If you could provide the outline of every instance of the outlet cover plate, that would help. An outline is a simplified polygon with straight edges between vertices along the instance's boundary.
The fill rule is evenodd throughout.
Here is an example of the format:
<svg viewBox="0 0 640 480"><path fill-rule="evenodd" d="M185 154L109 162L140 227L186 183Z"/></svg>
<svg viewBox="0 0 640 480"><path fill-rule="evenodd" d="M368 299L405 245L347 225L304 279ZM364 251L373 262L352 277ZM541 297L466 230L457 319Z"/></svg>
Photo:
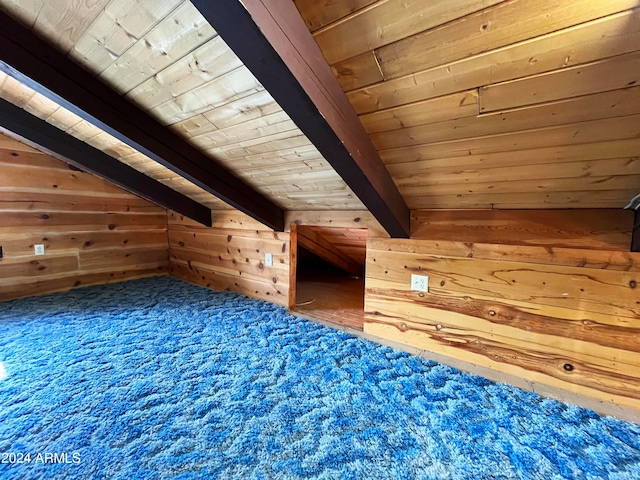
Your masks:
<svg viewBox="0 0 640 480"><path fill-rule="evenodd" d="M35 244L34 247L34 254L37 255L44 255L45 253L45 249L43 244Z"/></svg>
<svg viewBox="0 0 640 480"><path fill-rule="evenodd" d="M272 254L270 253L265 253L265 265L268 267L272 267L273 263Z"/></svg>
<svg viewBox="0 0 640 480"><path fill-rule="evenodd" d="M426 276L411 274L411 290L416 291L424 292L428 292L428 283L430 277Z"/></svg>

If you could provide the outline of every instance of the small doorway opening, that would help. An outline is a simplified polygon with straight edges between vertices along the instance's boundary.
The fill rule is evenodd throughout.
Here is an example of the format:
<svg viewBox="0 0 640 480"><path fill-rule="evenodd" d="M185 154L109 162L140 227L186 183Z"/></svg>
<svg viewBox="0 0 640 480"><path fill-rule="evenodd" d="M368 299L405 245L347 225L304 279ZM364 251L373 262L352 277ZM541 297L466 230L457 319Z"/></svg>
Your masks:
<svg viewBox="0 0 640 480"><path fill-rule="evenodd" d="M366 256L366 247L367 229L306 226L297 226L296 297L294 311L303 316L362 331L364 322L364 271Z"/></svg>

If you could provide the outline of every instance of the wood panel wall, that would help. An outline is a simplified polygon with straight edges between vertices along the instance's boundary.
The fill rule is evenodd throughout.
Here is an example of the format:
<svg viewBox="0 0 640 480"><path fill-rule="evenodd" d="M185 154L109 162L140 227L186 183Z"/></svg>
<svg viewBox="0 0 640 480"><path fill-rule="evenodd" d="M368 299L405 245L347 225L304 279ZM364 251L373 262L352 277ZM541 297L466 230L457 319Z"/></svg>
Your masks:
<svg viewBox="0 0 640 480"><path fill-rule="evenodd" d="M274 232L239 211L213 211L213 227L205 227L174 212L169 212L168 219L169 228L170 270L171 275L184 280L221 291L225 290L269 301L287 307L295 303L295 298L290 298L290 234ZM272 253L273 266L268 268L265 264L265 253Z"/></svg>
<svg viewBox="0 0 640 480"><path fill-rule="evenodd" d="M640 254L629 253L632 212L619 210L495 211L414 211L411 239L368 239L365 305L365 332L439 354L594 398L640 409ZM410 274L428 275L429 293L410 291Z"/></svg>
<svg viewBox="0 0 640 480"><path fill-rule="evenodd" d="M106 283L148 276L164 274L168 271L167 223L165 210L133 195L91 174L83 172L4 135L0 135L0 243L4 254L0 261L0 300L4 300L64 290L86 285ZM34 256L34 244L44 244L45 256Z"/></svg>
<svg viewBox="0 0 640 480"><path fill-rule="evenodd" d="M640 86L640 13L637 0L586 1L580 0L455 0L444 2L389 0L355 0L328 5L311 0L295 0L300 12L348 96L410 208L621 208L636 194L640 180Z"/></svg>

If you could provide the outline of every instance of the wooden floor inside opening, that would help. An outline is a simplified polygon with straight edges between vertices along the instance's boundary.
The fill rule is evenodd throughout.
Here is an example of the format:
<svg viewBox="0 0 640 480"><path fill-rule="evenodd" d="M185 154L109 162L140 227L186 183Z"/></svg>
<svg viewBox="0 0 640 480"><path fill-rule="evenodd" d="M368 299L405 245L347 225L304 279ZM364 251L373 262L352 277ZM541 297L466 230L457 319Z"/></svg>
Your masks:
<svg viewBox="0 0 640 480"><path fill-rule="evenodd" d="M297 275L297 288L295 313L306 318L318 320L340 326L362 331L364 323L364 277L353 277L345 273L333 270L301 269Z"/></svg>

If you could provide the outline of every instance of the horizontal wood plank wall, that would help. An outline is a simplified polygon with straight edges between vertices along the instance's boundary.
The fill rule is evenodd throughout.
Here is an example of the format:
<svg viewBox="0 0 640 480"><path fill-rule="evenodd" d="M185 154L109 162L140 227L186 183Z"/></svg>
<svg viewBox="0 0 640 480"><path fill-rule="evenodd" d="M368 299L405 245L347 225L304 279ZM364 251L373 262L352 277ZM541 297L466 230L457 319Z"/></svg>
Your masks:
<svg viewBox="0 0 640 480"><path fill-rule="evenodd" d="M369 238L367 252L365 310L365 332L439 354L594 398L640 409L640 253L628 253L633 217L631 212L619 210L495 211L416 211L412 217L412 239ZM429 293L422 293L409 290L411 274L429 275Z"/></svg>
<svg viewBox="0 0 640 480"><path fill-rule="evenodd" d="M4 135L0 135L0 244L4 254L0 261L0 300L4 300L66 290L76 287L164 274L168 271L167 220L165 209L139 198L91 174L83 172ZM45 256L34 256L34 244L44 244Z"/></svg>
<svg viewBox="0 0 640 480"><path fill-rule="evenodd" d="M272 231L239 211L213 211L213 228L205 227L174 212L168 214L170 258L170 272L172 276L219 291L225 290L269 301L287 307L289 306L289 278L290 234ZM273 266L268 268L265 264L265 253L272 253Z"/></svg>
<svg viewBox="0 0 640 480"><path fill-rule="evenodd" d="M315 0L296 0L296 5L372 139L410 209L445 208L621 208L636 194L639 183L640 129L640 11L637 0L584 1L580 0L509 0L432 2L384 0L351 0L321 9Z"/></svg>

